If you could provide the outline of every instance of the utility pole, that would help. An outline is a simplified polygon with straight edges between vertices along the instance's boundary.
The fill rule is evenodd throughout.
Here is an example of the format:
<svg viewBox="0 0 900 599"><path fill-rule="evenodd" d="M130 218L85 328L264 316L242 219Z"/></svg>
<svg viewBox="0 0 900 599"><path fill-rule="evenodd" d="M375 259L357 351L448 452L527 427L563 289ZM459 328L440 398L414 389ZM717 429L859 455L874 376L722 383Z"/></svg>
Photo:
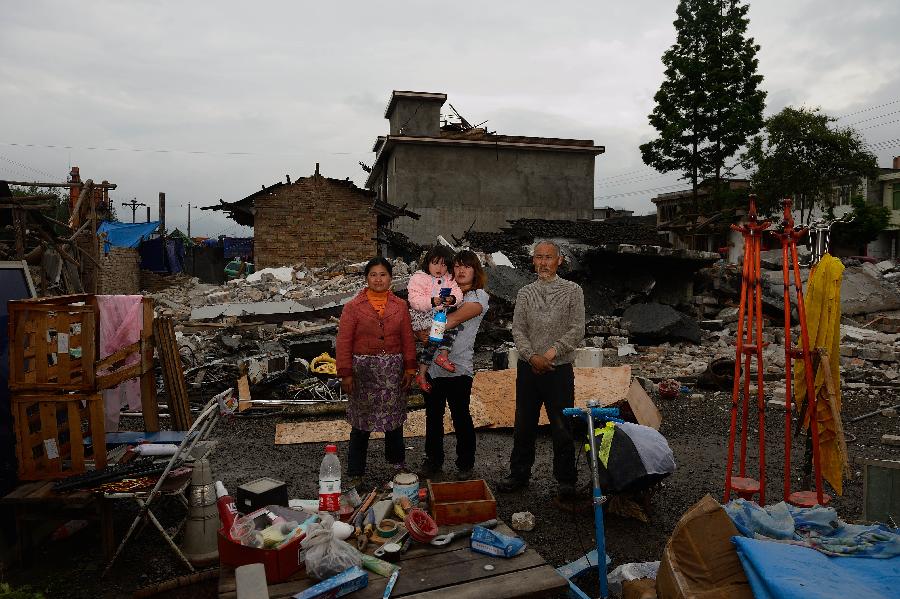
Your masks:
<svg viewBox="0 0 900 599"><path fill-rule="evenodd" d="M189 202L187 206L188 208L187 230L187 235L190 240L191 236L191 205Z"/></svg>
<svg viewBox="0 0 900 599"><path fill-rule="evenodd" d="M163 263L166 267L166 271L168 274L170 267L168 256L168 250L166 234L165 213L165 192L159 192L159 202L158 206L159 212L161 237L162 241Z"/></svg>
<svg viewBox="0 0 900 599"><path fill-rule="evenodd" d="M132 223L134 224L136 221L136 211L138 206L146 206L148 205L142 202L138 203L135 197L131 202L122 202L122 206L129 207L132 209Z"/></svg>
<svg viewBox="0 0 900 599"><path fill-rule="evenodd" d="M150 206L147 206L146 209L147 213L146 214L146 222L149 223L151 219L151 210Z"/></svg>

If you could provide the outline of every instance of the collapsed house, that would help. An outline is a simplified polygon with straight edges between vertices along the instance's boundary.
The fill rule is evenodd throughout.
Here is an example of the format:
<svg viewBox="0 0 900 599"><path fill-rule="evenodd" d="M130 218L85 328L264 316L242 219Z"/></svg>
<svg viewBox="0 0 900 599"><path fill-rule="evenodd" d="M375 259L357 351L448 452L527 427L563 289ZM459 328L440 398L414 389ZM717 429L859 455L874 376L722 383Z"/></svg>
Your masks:
<svg viewBox="0 0 900 599"><path fill-rule="evenodd" d="M404 216L418 220L419 214L379 199L373 191L359 188L350 181L324 177L316 163L316 170L312 176L275 183L237 201L201 208L205 210L222 211L238 224L254 228L253 256L257 268L275 267L302 262L310 266L323 266L341 258L354 262L367 259L378 253L377 241L379 230L390 226L394 219Z"/></svg>
<svg viewBox="0 0 900 599"><path fill-rule="evenodd" d="M473 126L461 116L458 122L442 124L440 111L447 99L447 94L394 90L384 116L390 123L388 135L378 137L373 148L376 155L365 184L385 202L410 208L423 216L419 222L400 221L395 228L416 243L430 243L439 235L462 235L466 230L493 231L505 226L507 220L519 218L591 219L593 215L595 158L606 150L591 140L499 135L480 126Z"/></svg>

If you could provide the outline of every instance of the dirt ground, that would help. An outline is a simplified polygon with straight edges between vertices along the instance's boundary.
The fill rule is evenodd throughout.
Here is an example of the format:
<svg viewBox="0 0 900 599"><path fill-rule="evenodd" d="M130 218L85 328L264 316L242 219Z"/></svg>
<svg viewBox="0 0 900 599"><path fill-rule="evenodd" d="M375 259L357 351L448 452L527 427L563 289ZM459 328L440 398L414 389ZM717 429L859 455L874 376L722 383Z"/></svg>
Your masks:
<svg viewBox="0 0 900 599"><path fill-rule="evenodd" d="M658 403L664 419L662 430L674 451L678 467L654 498L650 523L611 515L606 518L607 550L614 566L622 563L658 560L667 538L684 511L708 492L718 499L723 489L730 393L703 393L703 399L689 400L689 396ZM137 540L131 542L107 579L100 581L99 534L94 525L67 540L43 543L35 552L31 566L5 571L0 578L15 585L28 584L45 592L48 597L129 597L136 588L186 573L154 528L148 526ZM315 498L317 491L317 475L323 449L321 445L274 446L275 418L240 418L220 424L212 436L220 441L212 457L213 471L230 488L263 475L287 481L291 498ZM591 513L573 515L559 511L551 502L556 491L551 472L552 451L548 430L542 430L538 442L537 459L531 486L524 492L498 495L498 516L508 522L515 511L531 511L537 517L534 530L521 536L555 567L584 555L593 545L593 521ZM897 450L880 444L881 434L899 432L898 419L879 416L846 426L854 476L845 483L844 495L833 502L840 516L848 521L862 517L862 470L858 458L898 458ZM512 440L511 431L479 431L475 476L486 479L490 486L506 475ZM767 414L768 502L778 502L782 490L784 412L769 407ZM883 391L852 389L845 392L844 421L898 401ZM367 483L375 484L389 478L389 469L383 458L383 441L371 441ZM202 598L215 596L215 582L208 582L161 596ZM117 535L123 534L137 508L123 501L116 507ZM423 438L409 438L407 460L412 468L419 465L423 452ZM174 502L165 509L155 509L167 526L173 524L183 511ZM454 436L446 437L447 463L443 478L453 479ZM589 486L589 470L584 456L579 458L579 483ZM795 444L793 463L799 465L802 455L799 444ZM347 443L338 444L341 461L346 459ZM756 454L751 452L750 464L755 464Z"/></svg>

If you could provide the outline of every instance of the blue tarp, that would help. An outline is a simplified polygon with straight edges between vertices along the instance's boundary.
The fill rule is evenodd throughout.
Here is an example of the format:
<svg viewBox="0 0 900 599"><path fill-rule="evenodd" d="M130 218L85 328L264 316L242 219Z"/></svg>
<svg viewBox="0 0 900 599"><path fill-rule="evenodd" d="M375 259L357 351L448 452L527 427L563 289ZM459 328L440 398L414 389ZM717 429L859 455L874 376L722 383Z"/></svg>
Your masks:
<svg viewBox="0 0 900 599"><path fill-rule="evenodd" d="M226 260L243 256L249 259L253 253L253 238L246 238L224 237L223 242L224 256Z"/></svg>
<svg viewBox="0 0 900 599"><path fill-rule="evenodd" d="M103 233L107 233L107 241L109 245L117 247L137 248L142 239L148 239L159 227L159 221L152 221L144 223L138 223L130 224L107 221L103 221L98 228L98 234Z"/></svg>
<svg viewBox="0 0 900 599"><path fill-rule="evenodd" d="M167 239L167 248L164 252L161 238L155 238L140 244L140 269L160 273L178 273L184 270L183 266L185 253L181 239Z"/></svg>
<svg viewBox="0 0 900 599"><path fill-rule="evenodd" d="M763 508L742 498L727 503L724 508L740 532L747 537L772 539L806 545L828 555L857 557L890 558L900 556L900 530L881 525L855 525L841 521L833 507L798 508L782 502Z"/></svg>
<svg viewBox="0 0 900 599"><path fill-rule="evenodd" d="M897 597L900 586L900 556L887 559L830 557L811 548L784 543L734 536L732 540L736 546L737 552L752 589L755 599L830 599L838 597L856 597L870 599L892 599Z"/></svg>

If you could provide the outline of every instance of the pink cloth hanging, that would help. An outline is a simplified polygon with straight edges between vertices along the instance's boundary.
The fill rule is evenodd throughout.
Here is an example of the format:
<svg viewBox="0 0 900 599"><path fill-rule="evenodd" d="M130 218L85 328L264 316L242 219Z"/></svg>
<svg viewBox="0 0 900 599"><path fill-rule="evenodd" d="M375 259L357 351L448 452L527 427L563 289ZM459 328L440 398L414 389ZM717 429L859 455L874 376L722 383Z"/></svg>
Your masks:
<svg viewBox="0 0 900 599"><path fill-rule="evenodd" d="M143 295L96 295L100 324L100 358L103 359L124 347L140 340L143 321L142 305ZM122 407L126 405L133 411L141 408L140 380L135 378L123 382L115 388L104 390L103 395L105 407L105 424L107 432L118 431L119 420ZM125 366L132 365L140 361L141 357L139 352L134 352L125 359ZM98 372L99 375L106 372Z"/></svg>

